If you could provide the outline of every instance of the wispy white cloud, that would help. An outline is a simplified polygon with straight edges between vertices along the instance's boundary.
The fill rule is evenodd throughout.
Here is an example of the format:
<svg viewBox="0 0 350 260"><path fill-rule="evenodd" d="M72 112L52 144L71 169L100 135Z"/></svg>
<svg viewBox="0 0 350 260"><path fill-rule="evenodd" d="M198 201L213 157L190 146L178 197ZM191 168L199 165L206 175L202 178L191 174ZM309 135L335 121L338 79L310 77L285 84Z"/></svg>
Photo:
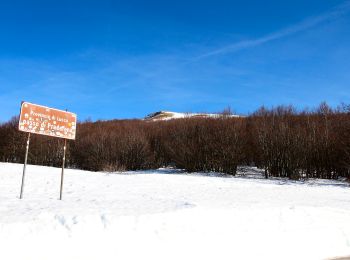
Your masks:
<svg viewBox="0 0 350 260"><path fill-rule="evenodd" d="M202 54L192 59L194 61L213 56L223 54L236 52L245 49L250 48L264 44L293 34L307 30L318 25L327 21L334 20L346 14L350 11L350 1L345 1L344 3L335 7L327 13L322 14L318 16L311 17L301 22L285 28L276 32L271 33L256 39L246 40L241 41L215 49L211 51Z"/></svg>

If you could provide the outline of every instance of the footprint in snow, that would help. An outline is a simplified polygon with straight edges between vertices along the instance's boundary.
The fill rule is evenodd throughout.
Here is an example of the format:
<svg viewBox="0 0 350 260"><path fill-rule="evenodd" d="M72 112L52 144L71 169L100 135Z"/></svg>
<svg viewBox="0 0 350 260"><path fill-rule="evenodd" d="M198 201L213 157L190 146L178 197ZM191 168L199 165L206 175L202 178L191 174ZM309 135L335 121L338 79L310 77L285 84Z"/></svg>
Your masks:
<svg viewBox="0 0 350 260"><path fill-rule="evenodd" d="M108 228L107 227L109 223L109 221L107 219L105 214L103 214L99 217L101 218L102 225L103 223L104 228Z"/></svg>
<svg viewBox="0 0 350 260"><path fill-rule="evenodd" d="M69 225L68 227L67 222L64 216L59 215L55 215L55 219L59 222L59 224L65 228L69 231L71 231Z"/></svg>
<svg viewBox="0 0 350 260"><path fill-rule="evenodd" d="M188 202L184 202L180 203L179 207L182 208L191 208L196 207L196 205Z"/></svg>

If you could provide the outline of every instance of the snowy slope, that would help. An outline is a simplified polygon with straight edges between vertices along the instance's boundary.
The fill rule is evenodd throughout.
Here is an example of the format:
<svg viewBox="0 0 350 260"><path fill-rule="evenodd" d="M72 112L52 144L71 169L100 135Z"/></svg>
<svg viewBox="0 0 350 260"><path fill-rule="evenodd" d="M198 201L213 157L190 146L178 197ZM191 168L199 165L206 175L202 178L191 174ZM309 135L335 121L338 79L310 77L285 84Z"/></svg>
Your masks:
<svg viewBox="0 0 350 260"><path fill-rule="evenodd" d="M333 257L350 255L350 188L346 183L327 181L291 182L283 180L266 180L252 176L230 178L205 176L200 174L190 175L164 169L153 171L108 174L73 170L66 170L63 201L58 201L59 191L60 169L28 165L23 201L18 199L20 184L22 165L0 163L0 259L44 260L135 259L253 259L327 259Z"/></svg>
<svg viewBox="0 0 350 260"><path fill-rule="evenodd" d="M204 118L208 117L215 118L221 117L224 115L220 114L200 113L183 113L167 111L161 111L153 113L152 113L146 116L145 119L145 120L150 121L158 121L175 119L186 118L199 118L197 117ZM239 117L241 116L235 115L227 115L225 116L232 117Z"/></svg>

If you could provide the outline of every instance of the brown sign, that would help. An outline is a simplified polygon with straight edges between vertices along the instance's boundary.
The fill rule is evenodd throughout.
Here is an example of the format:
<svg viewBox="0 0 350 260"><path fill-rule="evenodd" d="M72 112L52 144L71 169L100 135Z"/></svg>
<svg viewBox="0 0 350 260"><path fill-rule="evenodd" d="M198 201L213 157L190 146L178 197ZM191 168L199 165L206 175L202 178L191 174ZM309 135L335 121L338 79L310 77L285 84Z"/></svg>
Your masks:
<svg viewBox="0 0 350 260"><path fill-rule="evenodd" d="M62 138L71 139L75 139L76 131L76 122L77 118L76 114L43 106L32 104L27 102L23 102L21 106L21 110L19 124L19 130L21 131L43 135Z"/></svg>

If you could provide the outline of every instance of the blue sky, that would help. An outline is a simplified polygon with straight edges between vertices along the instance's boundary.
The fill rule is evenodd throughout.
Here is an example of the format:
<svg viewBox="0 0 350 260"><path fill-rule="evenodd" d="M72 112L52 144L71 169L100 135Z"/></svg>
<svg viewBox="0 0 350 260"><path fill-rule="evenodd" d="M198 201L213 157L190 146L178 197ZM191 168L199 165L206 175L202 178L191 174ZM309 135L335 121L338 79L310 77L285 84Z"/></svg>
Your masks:
<svg viewBox="0 0 350 260"><path fill-rule="evenodd" d="M22 100L76 112L80 119L140 118L151 112L162 110L170 110L182 112L217 112L229 106L239 114L246 114L263 105L270 106L293 104L299 108L316 106L323 100L336 107L340 102L350 103L350 1L299 0L287 1L204 1L152 1L91 1L87 0L65 1L19 1L0 1L0 103L3 109L0 115L0 121L5 121L17 114Z"/></svg>

